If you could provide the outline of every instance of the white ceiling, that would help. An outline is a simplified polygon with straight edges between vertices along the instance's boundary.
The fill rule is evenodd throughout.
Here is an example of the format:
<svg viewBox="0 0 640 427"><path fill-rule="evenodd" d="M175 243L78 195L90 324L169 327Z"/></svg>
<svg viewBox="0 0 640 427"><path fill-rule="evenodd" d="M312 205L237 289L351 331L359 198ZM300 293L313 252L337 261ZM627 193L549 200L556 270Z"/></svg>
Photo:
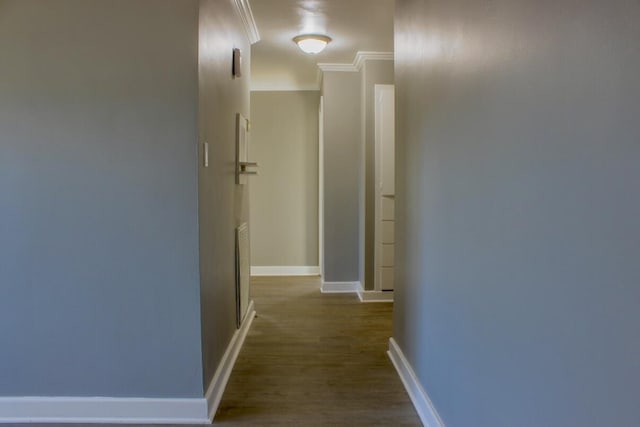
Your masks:
<svg viewBox="0 0 640 427"><path fill-rule="evenodd" d="M252 46L251 68L252 90L319 90L319 74L318 63L353 63L356 53L362 51L393 52L393 24L394 0L251 0L251 7L261 40ZM325 34L334 39L324 51L316 55L305 54L291 41L294 36L306 33Z"/></svg>

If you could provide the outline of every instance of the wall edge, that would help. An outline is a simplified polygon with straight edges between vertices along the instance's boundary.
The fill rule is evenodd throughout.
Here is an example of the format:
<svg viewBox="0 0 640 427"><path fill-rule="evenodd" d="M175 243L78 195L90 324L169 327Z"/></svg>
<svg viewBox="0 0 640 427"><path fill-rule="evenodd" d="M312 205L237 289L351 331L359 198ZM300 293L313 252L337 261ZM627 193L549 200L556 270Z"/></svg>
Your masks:
<svg viewBox="0 0 640 427"><path fill-rule="evenodd" d="M422 387L412 367L404 355L394 338L390 338L389 343L389 350L387 353L397 372L422 422L425 427L446 427L442 421L428 395Z"/></svg>
<svg viewBox="0 0 640 427"><path fill-rule="evenodd" d="M207 423L213 421L235 363L256 314L253 301L251 301L247 310L247 315L240 328L236 330L221 360L205 395L205 399L208 407L208 412Z"/></svg>

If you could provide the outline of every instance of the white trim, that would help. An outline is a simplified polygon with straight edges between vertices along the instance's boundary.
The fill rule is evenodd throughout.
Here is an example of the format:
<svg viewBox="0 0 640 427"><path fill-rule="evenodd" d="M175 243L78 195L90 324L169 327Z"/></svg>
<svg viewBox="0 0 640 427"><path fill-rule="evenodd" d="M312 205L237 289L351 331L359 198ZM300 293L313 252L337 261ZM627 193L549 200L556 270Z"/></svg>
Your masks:
<svg viewBox="0 0 640 427"><path fill-rule="evenodd" d="M344 72L359 72L367 60L394 60L394 53L392 52L358 51L355 57L353 63L349 64L341 63L318 63L318 67L323 71Z"/></svg>
<svg viewBox="0 0 640 427"><path fill-rule="evenodd" d="M387 52L365 51L359 51L356 55L354 61L354 65L359 71L364 64L365 60L389 60L394 61L394 52Z"/></svg>
<svg viewBox="0 0 640 427"><path fill-rule="evenodd" d="M387 195L382 193L383 187L383 174L382 176L384 147L383 140L383 131L388 123L384 119L384 111L390 111L384 108L384 95L393 100L395 96L395 85L383 84L374 84L374 120L375 124L374 128L374 194L374 277L374 291L392 290L387 286L383 289L382 276L382 251L384 246L382 236L383 214L383 196ZM395 127L395 116L393 116L394 123L392 127ZM395 138L394 140L394 153L395 151Z"/></svg>
<svg viewBox="0 0 640 427"><path fill-rule="evenodd" d="M240 327L234 334L221 360L205 395L208 408L208 417L207 422L212 422L222 398L225 389L239 353L256 314L253 300L249 305L245 319Z"/></svg>
<svg viewBox="0 0 640 427"><path fill-rule="evenodd" d="M241 19L246 33L249 40L250 44L254 44L260 40L260 36L250 5L249 0L234 0L233 2L239 15Z"/></svg>
<svg viewBox="0 0 640 427"><path fill-rule="evenodd" d="M318 67L324 72L332 71L333 72L357 72L360 70L352 64L336 63L318 63Z"/></svg>
<svg viewBox="0 0 640 427"><path fill-rule="evenodd" d="M1 397L0 402L0 423L23 423L27 422L50 423L125 423L148 424L200 424L210 422L207 413L207 401L203 398L187 398L183 399L161 398L119 398L97 397Z"/></svg>
<svg viewBox="0 0 640 427"><path fill-rule="evenodd" d="M367 291L362 289L358 291L358 296L361 302L366 303L382 302L391 303L394 301L394 291Z"/></svg>
<svg viewBox="0 0 640 427"><path fill-rule="evenodd" d="M276 81L264 82L259 81L257 82L251 82L250 92L292 92L309 91L318 92L320 87L318 83L304 85L298 84L291 82L274 82Z"/></svg>
<svg viewBox="0 0 640 427"><path fill-rule="evenodd" d="M388 355L397 371L414 406L422 422L425 427L444 427L444 424L439 416L427 394L420 384L411 366L405 357L402 351L393 338L390 338Z"/></svg>
<svg viewBox="0 0 640 427"><path fill-rule="evenodd" d="M318 251L319 273L324 278L324 100L323 95L321 95L319 104L318 149ZM319 69L317 74L322 75Z"/></svg>
<svg viewBox="0 0 640 427"><path fill-rule="evenodd" d="M381 173L381 134L380 130L381 124L380 91L381 85L374 84L374 97L373 101L374 107L374 252L374 290L381 291L381 255L382 247L381 243L382 231L382 210L381 187L381 181L380 177Z"/></svg>
<svg viewBox="0 0 640 427"><path fill-rule="evenodd" d="M320 275L320 266L251 266L251 276L316 276Z"/></svg>
<svg viewBox="0 0 640 427"><path fill-rule="evenodd" d="M253 300L248 307L247 316L240 329L235 332L225 352L204 398L121 398L99 397L0 397L0 423L23 423L28 422L51 423L97 423L140 424L208 424L213 420L231 372L255 315Z"/></svg>
<svg viewBox="0 0 640 427"><path fill-rule="evenodd" d="M321 287L321 293L357 293L361 288L360 282L324 282L323 280Z"/></svg>

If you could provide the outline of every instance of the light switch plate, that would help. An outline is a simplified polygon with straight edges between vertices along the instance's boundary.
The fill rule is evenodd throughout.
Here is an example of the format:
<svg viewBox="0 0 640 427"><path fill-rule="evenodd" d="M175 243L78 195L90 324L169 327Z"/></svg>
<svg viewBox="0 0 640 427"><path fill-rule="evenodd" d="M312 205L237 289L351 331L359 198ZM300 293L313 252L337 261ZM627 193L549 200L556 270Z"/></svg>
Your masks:
<svg viewBox="0 0 640 427"><path fill-rule="evenodd" d="M209 146L208 142L204 142L203 147L203 152L204 166L205 168L209 166Z"/></svg>

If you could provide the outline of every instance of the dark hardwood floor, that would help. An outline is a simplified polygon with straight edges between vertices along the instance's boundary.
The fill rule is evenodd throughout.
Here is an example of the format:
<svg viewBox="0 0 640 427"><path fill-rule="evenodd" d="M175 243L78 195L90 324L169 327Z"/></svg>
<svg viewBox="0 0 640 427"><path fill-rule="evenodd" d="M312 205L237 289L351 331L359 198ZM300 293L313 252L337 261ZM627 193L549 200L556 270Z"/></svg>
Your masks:
<svg viewBox="0 0 640 427"><path fill-rule="evenodd" d="M356 295L348 294L320 294L319 278L289 277L253 277L251 290L258 316L254 321L237 361L214 421L215 424L230 426L296 425L303 426L421 426L420 421L386 353L389 338L392 333L392 303L360 303Z"/></svg>

